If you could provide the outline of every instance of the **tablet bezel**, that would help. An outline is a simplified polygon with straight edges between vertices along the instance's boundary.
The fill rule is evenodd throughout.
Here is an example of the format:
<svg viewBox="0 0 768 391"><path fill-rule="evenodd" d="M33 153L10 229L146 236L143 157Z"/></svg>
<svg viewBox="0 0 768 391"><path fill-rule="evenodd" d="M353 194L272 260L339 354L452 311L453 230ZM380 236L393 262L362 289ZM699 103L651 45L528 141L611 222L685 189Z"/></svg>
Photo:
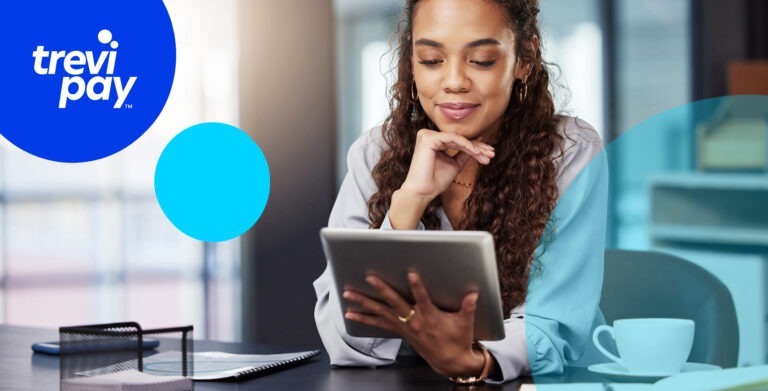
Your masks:
<svg viewBox="0 0 768 391"><path fill-rule="evenodd" d="M483 231L432 231L323 228L320 232L325 255L331 267L342 313L346 312L348 304L342 297L343 289L350 289L379 300L377 292L364 281L367 274L373 274L383 279L411 303L414 303L407 280L408 270L418 271L434 303L443 310L458 311L463 297L468 293L476 290L479 294L476 313L474 339L479 340L499 340L504 338L503 316L493 237L490 233ZM348 335L359 337L391 338L400 336L387 330L370 326L343 318ZM352 304L351 309L360 310Z"/></svg>

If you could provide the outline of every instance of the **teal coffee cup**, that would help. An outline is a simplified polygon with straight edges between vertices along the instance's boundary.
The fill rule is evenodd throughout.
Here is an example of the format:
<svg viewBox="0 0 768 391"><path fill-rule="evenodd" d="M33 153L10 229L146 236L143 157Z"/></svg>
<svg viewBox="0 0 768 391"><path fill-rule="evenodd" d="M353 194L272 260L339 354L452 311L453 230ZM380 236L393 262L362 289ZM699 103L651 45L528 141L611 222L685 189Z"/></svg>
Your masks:
<svg viewBox="0 0 768 391"><path fill-rule="evenodd" d="M658 318L638 318L636 319L623 319L614 321L613 326L603 325L596 328L593 333L593 342L600 352L623 367L629 372L635 374L649 374L670 375L680 372L687 360L692 347L695 327L694 321L686 319ZM614 355L600 344L598 337L604 331L609 333L615 341L619 356Z"/></svg>

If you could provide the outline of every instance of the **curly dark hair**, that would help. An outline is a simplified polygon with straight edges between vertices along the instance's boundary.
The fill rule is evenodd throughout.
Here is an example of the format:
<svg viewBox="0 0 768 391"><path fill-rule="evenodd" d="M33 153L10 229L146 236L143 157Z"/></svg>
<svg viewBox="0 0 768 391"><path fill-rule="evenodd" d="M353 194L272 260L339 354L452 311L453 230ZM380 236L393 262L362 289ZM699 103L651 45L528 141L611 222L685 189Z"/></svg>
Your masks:
<svg viewBox="0 0 768 391"><path fill-rule="evenodd" d="M489 231L494 237L504 314L508 316L513 308L524 302L535 251L546 228L546 238L552 230L548 222L557 200L558 192L553 152L563 138L557 130L560 117L556 114L552 96L548 88L550 80L547 64L543 61L540 47L530 44L535 37L540 37L537 16L539 12L538 0L495 0L506 12L509 25L516 37L516 54L518 59L533 64L527 84L527 97L522 100L517 98L523 83L519 80L514 81L510 102L506 108L495 145L496 155L489 165L480 168L472 192L463 205L465 229ZM419 0L406 0L403 20L398 30L399 36L395 49L397 56L397 78L391 90L390 114L383 124L382 131L386 146L372 174L379 191L367 201L372 228L380 227L389 208L393 192L400 188L409 170L418 131L423 128L437 129L418 102L412 98L411 87L414 82L412 70L412 22ZM428 206L421 219L427 229L435 230L440 228L440 221L436 211L441 205L440 197L436 197Z"/></svg>

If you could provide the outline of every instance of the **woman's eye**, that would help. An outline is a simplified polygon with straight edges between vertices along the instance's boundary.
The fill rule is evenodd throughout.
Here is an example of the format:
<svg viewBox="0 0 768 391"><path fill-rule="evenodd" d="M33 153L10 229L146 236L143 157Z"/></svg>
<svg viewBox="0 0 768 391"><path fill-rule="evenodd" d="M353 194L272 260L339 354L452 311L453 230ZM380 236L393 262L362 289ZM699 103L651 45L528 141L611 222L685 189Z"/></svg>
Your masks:
<svg viewBox="0 0 768 391"><path fill-rule="evenodd" d="M433 65L437 65L440 63L442 63L442 60L420 60L419 63L423 65L431 66Z"/></svg>
<svg viewBox="0 0 768 391"><path fill-rule="evenodd" d="M485 61L481 61L471 60L473 61L469 61L472 63L482 67L489 67L495 64L496 61L495 60Z"/></svg>

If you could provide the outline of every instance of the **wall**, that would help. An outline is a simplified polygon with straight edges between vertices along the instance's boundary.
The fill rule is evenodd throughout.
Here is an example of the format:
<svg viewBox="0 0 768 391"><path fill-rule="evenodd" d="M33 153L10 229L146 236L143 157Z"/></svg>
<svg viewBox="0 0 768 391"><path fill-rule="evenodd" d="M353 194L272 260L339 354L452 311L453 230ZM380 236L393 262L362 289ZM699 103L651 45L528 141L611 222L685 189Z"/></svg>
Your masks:
<svg viewBox="0 0 768 391"><path fill-rule="evenodd" d="M240 0L241 45L240 72L240 126L253 136L266 155L271 170L271 193L265 212L257 223L243 238L243 314L242 340L294 347L321 347L313 319L315 298L312 282L322 271L325 265L318 232L326 224L335 193L335 120L333 12L331 0Z"/></svg>
<svg viewBox="0 0 768 391"><path fill-rule="evenodd" d="M694 71L693 99L696 100L727 95L727 65L730 60L768 59L768 26L764 22L768 16L768 2L760 0L733 0L729 1L713 0L696 0L691 3L692 8L693 52L692 66Z"/></svg>

